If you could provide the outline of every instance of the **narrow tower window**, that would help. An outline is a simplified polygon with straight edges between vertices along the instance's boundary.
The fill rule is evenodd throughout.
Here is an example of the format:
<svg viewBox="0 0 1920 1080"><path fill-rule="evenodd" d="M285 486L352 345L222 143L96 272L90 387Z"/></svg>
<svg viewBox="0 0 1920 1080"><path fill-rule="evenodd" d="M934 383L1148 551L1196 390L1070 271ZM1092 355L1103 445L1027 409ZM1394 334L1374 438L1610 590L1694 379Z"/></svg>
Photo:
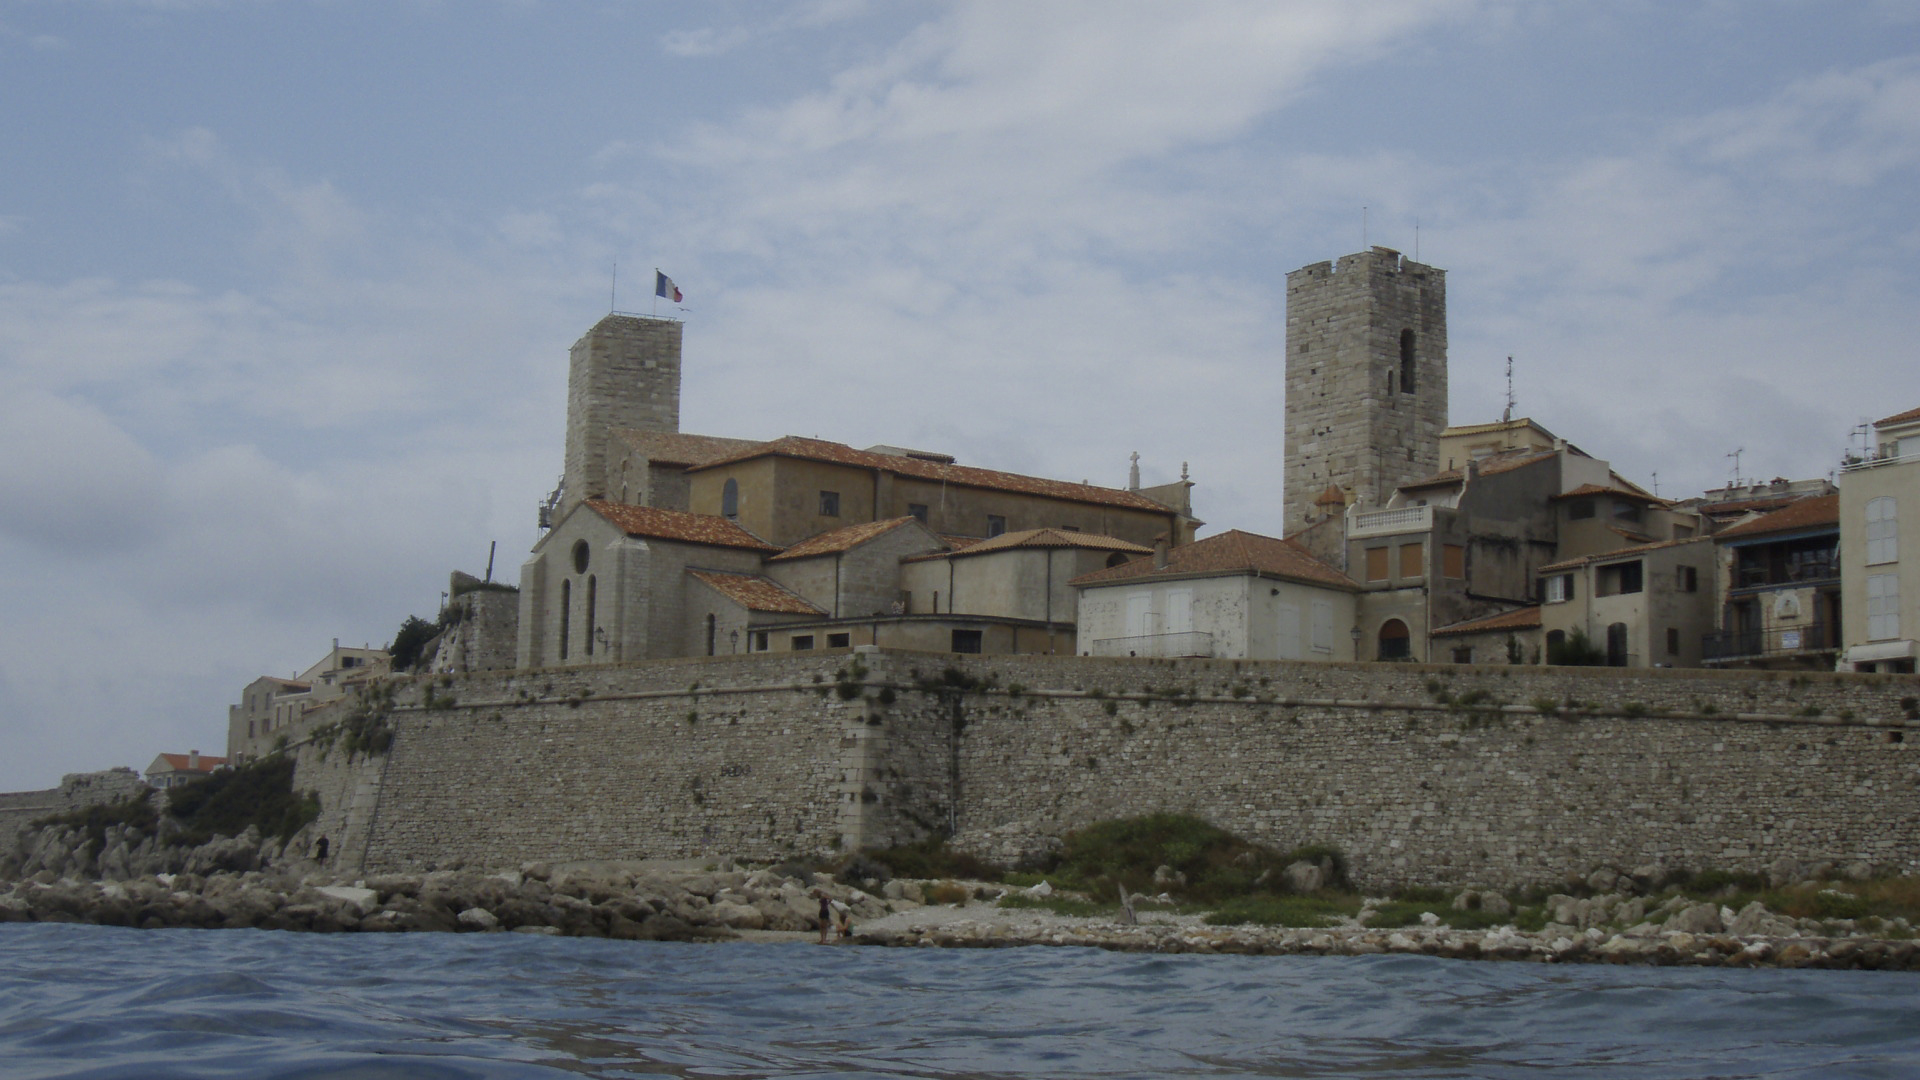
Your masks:
<svg viewBox="0 0 1920 1080"><path fill-rule="evenodd" d="M1412 328L1402 330L1400 337L1400 389L1402 393L1413 394L1416 388L1416 334Z"/></svg>
<svg viewBox="0 0 1920 1080"><path fill-rule="evenodd" d="M728 478L723 486L722 501L722 516L730 520L737 520L738 514L739 490L737 480L733 478Z"/></svg>
<svg viewBox="0 0 1920 1080"><path fill-rule="evenodd" d="M590 657L594 654L597 589L597 578L590 575L587 579L587 589L584 631L586 635L585 654Z"/></svg>
<svg viewBox="0 0 1920 1080"><path fill-rule="evenodd" d="M558 657L562 660L567 660L569 652L570 602L571 580L563 580L561 584L559 619Z"/></svg>

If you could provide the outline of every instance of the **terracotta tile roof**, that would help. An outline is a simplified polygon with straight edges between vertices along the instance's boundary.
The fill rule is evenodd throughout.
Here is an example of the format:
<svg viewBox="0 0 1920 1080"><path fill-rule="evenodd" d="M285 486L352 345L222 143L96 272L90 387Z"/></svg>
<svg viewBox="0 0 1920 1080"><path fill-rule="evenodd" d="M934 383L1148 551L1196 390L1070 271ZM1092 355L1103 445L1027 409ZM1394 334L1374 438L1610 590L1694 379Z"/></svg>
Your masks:
<svg viewBox="0 0 1920 1080"><path fill-rule="evenodd" d="M780 549L755 537L735 523L722 517L588 499L584 504L630 536L662 539L773 552Z"/></svg>
<svg viewBox="0 0 1920 1080"><path fill-rule="evenodd" d="M980 542L984 538L941 534L940 539L947 543L951 549L956 550L970 547Z"/></svg>
<svg viewBox="0 0 1920 1080"><path fill-rule="evenodd" d="M1151 554L1151 548L1114 537L1052 528L1041 528L1006 533L970 544L961 550L919 556L907 561L916 561L982 554L1020 548L1046 549L1077 548L1121 552L1136 555Z"/></svg>
<svg viewBox="0 0 1920 1080"><path fill-rule="evenodd" d="M1702 503L1689 507L1697 512L1715 519L1740 516L1748 513L1769 511L1781 508L1808 496L1796 495L1782 495L1770 497Z"/></svg>
<svg viewBox="0 0 1920 1080"><path fill-rule="evenodd" d="M1875 427L1907 423L1911 421L1920 420L1920 408L1916 408L1881 419L1875 422Z"/></svg>
<svg viewBox="0 0 1920 1080"><path fill-rule="evenodd" d="M824 610L770 579L759 576L689 569L688 574L751 611L788 614L825 615Z"/></svg>
<svg viewBox="0 0 1920 1080"><path fill-rule="evenodd" d="M759 441L674 432L658 432L633 429L617 429L612 434L630 448L641 453L652 461L664 464L692 466L744 451L758 445Z"/></svg>
<svg viewBox="0 0 1920 1080"><path fill-rule="evenodd" d="M1541 609L1539 605L1533 605L1461 622L1434 629L1430 635L1435 636L1526 629L1537 629L1542 626Z"/></svg>
<svg viewBox="0 0 1920 1080"><path fill-rule="evenodd" d="M1556 451L1523 449L1495 453L1484 457L1475 462L1476 473L1482 476L1495 475L1525 467L1555 458ZM1464 478L1464 469L1450 469L1399 485L1400 490L1434 487L1457 482Z"/></svg>
<svg viewBox="0 0 1920 1080"><path fill-rule="evenodd" d="M771 455L846 465L932 481L985 489L999 490L1156 513L1171 513L1170 508L1135 492L1074 483L854 449L847 445L789 435L695 467L705 469Z"/></svg>
<svg viewBox="0 0 1920 1080"><path fill-rule="evenodd" d="M159 755L174 771L182 772L195 771L189 768L190 755L184 754L163 753ZM199 772L212 772L217 768L227 764L227 758L204 755L199 756Z"/></svg>
<svg viewBox="0 0 1920 1080"><path fill-rule="evenodd" d="M1546 572L1576 568L1597 562L1602 562L1686 544L1701 543L1713 538L1706 537L1691 537L1682 539L1664 541L1633 546L1602 553L1586 555L1540 567L1538 572Z"/></svg>
<svg viewBox="0 0 1920 1080"><path fill-rule="evenodd" d="M1156 569L1152 558L1134 559L1119 566L1099 570L1072 579L1073 586L1101 585L1140 578L1180 575L1224 574L1254 572L1317 585L1357 591L1360 585L1292 540L1275 538L1237 530L1230 531L1170 549L1166 568Z"/></svg>
<svg viewBox="0 0 1920 1080"><path fill-rule="evenodd" d="M1626 496L1637 500L1655 504L1666 505L1666 501L1653 496L1633 486L1615 487L1593 484L1583 484L1571 490L1552 496L1553 500L1598 495L1611 495Z"/></svg>
<svg viewBox="0 0 1920 1080"><path fill-rule="evenodd" d="M1628 529L1618 525L1609 523L1607 530L1637 545L1652 543L1656 541L1654 537L1643 532Z"/></svg>
<svg viewBox="0 0 1920 1080"><path fill-rule="evenodd" d="M770 561L797 559L844 552L917 520L908 516L882 521L852 525L817 535L787 548Z"/></svg>
<svg viewBox="0 0 1920 1080"><path fill-rule="evenodd" d="M1838 529L1839 520L1839 495L1828 495L1803 498L1783 508L1731 527L1715 534L1715 539L1735 539L1828 526Z"/></svg>

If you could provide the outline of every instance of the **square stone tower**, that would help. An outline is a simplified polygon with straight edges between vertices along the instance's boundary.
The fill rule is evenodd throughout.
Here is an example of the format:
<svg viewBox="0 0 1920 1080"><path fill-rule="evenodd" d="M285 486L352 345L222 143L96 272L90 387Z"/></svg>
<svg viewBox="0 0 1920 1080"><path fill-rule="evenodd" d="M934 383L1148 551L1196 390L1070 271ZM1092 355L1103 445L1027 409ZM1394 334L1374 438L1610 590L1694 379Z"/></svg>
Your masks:
<svg viewBox="0 0 1920 1080"><path fill-rule="evenodd" d="M1391 249L1375 246L1369 251L1303 267L1287 276L1284 463L1284 529L1288 536L1354 503L1366 508L1383 506L1398 485L1437 471L1439 437L1448 420L1445 271L1406 259Z"/></svg>
<svg viewBox="0 0 1920 1080"><path fill-rule="evenodd" d="M678 432L683 324L676 320L609 313L571 347L562 513L584 499L606 497L609 490L607 464L610 432L619 429Z"/></svg>

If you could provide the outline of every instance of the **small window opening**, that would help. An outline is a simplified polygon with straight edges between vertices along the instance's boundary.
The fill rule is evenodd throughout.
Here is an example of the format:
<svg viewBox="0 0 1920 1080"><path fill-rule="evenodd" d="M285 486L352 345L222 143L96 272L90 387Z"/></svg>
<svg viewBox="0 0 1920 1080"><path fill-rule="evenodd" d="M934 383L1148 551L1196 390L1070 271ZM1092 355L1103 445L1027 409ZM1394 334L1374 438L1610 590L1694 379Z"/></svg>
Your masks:
<svg viewBox="0 0 1920 1080"><path fill-rule="evenodd" d="M1400 337L1400 393L1413 394L1416 389L1416 334L1412 328L1402 330Z"/></svg>

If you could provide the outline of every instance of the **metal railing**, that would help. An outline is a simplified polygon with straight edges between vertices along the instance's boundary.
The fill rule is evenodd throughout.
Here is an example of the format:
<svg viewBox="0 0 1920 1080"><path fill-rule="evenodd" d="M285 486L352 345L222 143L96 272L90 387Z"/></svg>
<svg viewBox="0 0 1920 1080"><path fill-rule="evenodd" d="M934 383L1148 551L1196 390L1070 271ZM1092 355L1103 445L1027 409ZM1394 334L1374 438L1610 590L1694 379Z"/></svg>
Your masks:
<svg viewBox="0 0 1920 1080"><path fill-rule="evenodd" d="M1213 656L1213 637L1209 632L1182 632L1100 639L1092 642L1091 651L1094 656L1132 656L1162 658L1204 658Z"/></svg>
<svg viewBox="0 0 1920 1080"><path fill-rule="evenodd" d="M1891 455L1844 461L1841 468L1844 473L1898 464L1905 462L1920 462L1920 454L1894 454Z"/></svg>
<svg viewBox="0 0 1920 1080"><path fill-rule="evenodd" d="M1429 531L1432 527L1434 506L1426 505L1355 513L1349 533L1350 537L1377 535L1395 533Z"/></svg>
<svg viewBox="0 0 1920 1080"><path fill-rule="evenodd" d="M1709 662L1768 657L1837 649L1840 643L1837 628L1826 623L1815 622L1801 626L1713 632L1703 636L1703 661Z"/></svg>

